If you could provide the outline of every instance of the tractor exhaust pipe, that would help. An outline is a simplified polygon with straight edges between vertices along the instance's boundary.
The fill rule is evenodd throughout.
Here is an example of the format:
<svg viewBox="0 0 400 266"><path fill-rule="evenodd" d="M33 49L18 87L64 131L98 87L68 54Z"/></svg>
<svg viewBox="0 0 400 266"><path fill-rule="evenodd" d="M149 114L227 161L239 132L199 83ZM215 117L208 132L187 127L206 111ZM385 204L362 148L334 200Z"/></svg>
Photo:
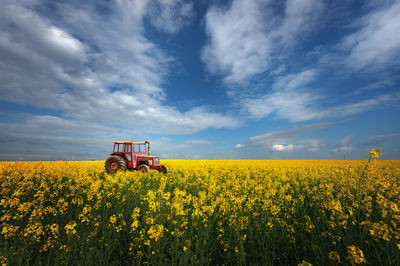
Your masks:
<svg viewBox="0 0 400 266"><path fill-rule="evenodd" d="M148 149L147 154L150 155L150 143L146 141L146 142L148 146L147 147Z"/></svg>

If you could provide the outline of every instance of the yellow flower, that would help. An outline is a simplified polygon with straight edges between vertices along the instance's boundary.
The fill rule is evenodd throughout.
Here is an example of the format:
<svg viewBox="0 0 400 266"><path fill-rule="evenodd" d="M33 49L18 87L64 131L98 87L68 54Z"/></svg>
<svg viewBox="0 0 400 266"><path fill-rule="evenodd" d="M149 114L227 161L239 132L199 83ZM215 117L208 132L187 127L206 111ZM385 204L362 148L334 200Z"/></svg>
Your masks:
<svg viewBox="0 0 400 266"><path fill-rule="evenodd" d="M352 265L357 264L365 263L367 262L362 251L358 247L354 246L349 246L347 247L348 251L348 255L347 257L350 262Z"/></svg>
<svg viewBox="0 0 400 266"><path fill-rule="evenodd" d="M1 255L0 256L0 263L2 266L6 266L8 261L9 260L5 257Z"/></svg>
<svg viewBox="0 0 400 266"><path fill-rule="evenodd" d="M383 153L377 148L373 149L367 154L373 159L374 159L374 160L379 158L379 156Z"/></svg>
<svg viewBox="0 0 400 266"><path fill-rule="evenodd" d="M16 226L7 224L3 224L3 227L1 233L6 239L9 238L14 237L19 228L19 226Z"/></svg>
<svg viewBox="0 0 400 266"><path fill-rule="evenodd" d="M112 215L109 219L109 223L113 225L116 223L117 219L116 215Z"/></svg>
<svg viewBox="0 0 400 266"><path fill-rule="evenodd" d="M340 257L337 251L330 251L329 254L329 258L334 261L338 263L341 263Z"/></svg>
<svg viewBox="0 0 400 266"><path fill-rule="evenodd" d="M155 240L156 242L161 236L162 238L164 229L163 225L154 225L156 226L151 226L149 230L148 229L148 234L150 238Z"/></svg>
<svg viewBox="0 0 400 266"><path fill-rule="evenodd" d="M57 235L59 231L59 227L58 224L52 224L50 227L51 232L55 235Z"/></svg>
<svg viewBox="0 0 400 266"><path fill-rule="evenodd" d="M66 232L66 234L70 236L76 234L76 232L75 228L77 224L73 221L69 223L64 227L64 228Z"/></svg>

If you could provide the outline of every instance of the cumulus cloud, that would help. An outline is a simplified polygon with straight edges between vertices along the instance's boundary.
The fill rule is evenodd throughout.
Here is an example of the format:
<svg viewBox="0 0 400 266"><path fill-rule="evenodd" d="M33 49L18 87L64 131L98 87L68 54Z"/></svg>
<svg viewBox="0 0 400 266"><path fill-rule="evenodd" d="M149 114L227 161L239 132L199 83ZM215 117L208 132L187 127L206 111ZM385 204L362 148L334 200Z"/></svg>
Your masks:
<svg viewBox="0 0 400 266"><path fill-rule="evenodd" d="M324 89L311 86L318 80L319 71L314 68L309 68L293 73L287 73L288 69L276 62L290 54L291 46L301 43L301 38L311 31L316 29L318 24L325 21L316 22L323 9L321 2L309 1L287 1L281 6L281 11L274 9L280 4L272 5L270 1L251 0L253 1L234 0L228 7L215 6L210 8L206 15L206 32L210 41L203 47L202 58L210 72L223 75L225 83L234 84L240 84L265 71L270 71L271 79L275 79L271 85L265 84L263 89L246 88L245 92L231 93L229 90L228 94L238 96L243 111L253 119L259 119L270 117L287 120L291 122L301 122L321 119L352 116L392 102L398 95L387 93L381 93L368 98L361 96L356 100L349 94L347 100L338 104L327 98ZM397 1L388 1L387 3L370 8L370 12L362 16L349 26L355 30L346 36L336 47L340 47L343 51L331 64L340 65L344 62L355 71L370 67L375 67L391 65L400 61L396 59L400 49L398 29L400 25L396 15L400 5ZM353 94L362 92L371 88L392 85L395 80L392 76L393 81L389 82L387 78L382 82L370 85L360 89L353 88ZM320 53L321 58L330 55Z"/></svg>
<svg viewBox="0 0 400 266"><path fill-rule="evenodd" d="M323 95L318 93L314 90L309 88L310 83L314 81L317 75L317 71L313 69L308 69L295 74L289 74L278 76L272 86L272 91L256 98L245 98L241 100L242 109L249 114L252 118L259 119L273 115L277 118L284 119L294 122L300 122L318 119L337 117L344 117L354 115L366 111L397 99L399 95L384 94L368 99L361 100L357 102L344 103L334 106L327 106L322 104L326 98Z"/></svg>
<svg viewBox="0 0 400 266"><path fill-rule="evenodd" d="M369 137L368 139L363 141L358 144L359 147L373 147L379 144L385 143L386 142L390 140L396 140L394 139L400 140L400 134L398 133L391 133L389 134L382 134Z"/></svg>
<svg viewBox="0 0 400 266"><path fill-rule="evenodd" d="M236 143L235 148L239 149L244 147L246 145L242 144L237 144Z"/></svg>
<svg viewBox="0 0 400 266"><path fill-rule="evenodd" d="M203 149L208 150L214 142L203 139L191 139L181 142L175 143L169 138L151 138L147 135L141 135L135 134L129 129L103 125L93 122L80 121L75 119L66 119L49 115L26 115L24 118L14 122L0 123L0 141L1 145L0 154L0 160L2 159L1 154L4 154L4 158L7 158L6 154L11 154L8 158L17 159L20 157L26 159L70 160L81 159L103 159L110 153L112 146L112 141L117 140L124 140L141 139L150 141L153 153L171 156L185 155L180 151L193 147L198 151ZM189 157L193 155L187 154Z"/></svg>
<svg viewBox="0 0 400 266"><path fill-rule="evenodd" d="M323 145L323 144L320 140L312 139L308 139L306 140L298 141L297 143L293 144L294 143L288 144L274 144L271 146L264 146L265 148L270 150L273 151L285 152L289 152L297 150L302 151L307 151L311 152L318 151Z"/></svg>
<svg viewBox="0 0 400 266"><path fill-rule="evenodd" d="M267 94L258 99L248 99L243 101L243 107L253 118L260 119L274 114L276 118L283 119L293 122L300 122L318 119L350 116L364 112L383 105L390 102L397 96L388 94L383 95L370 99L362 100L358 102L329 107L320 105L322 97L308 92L286 91L280 91Z"/></svg>
<svg viewBox="0 0 400 266"><path fill-rule="evenodd" d="M272 145L272 150L277 151L292 151L294 149L294 145L292 144L285 145L279 144L276 144Z"/></svg>
<svg viewBox="0 0 400 266"><path fill-rule="evenodd" d="M104 12L98 12L99 6L94 2L71 1L67 3L54 3L51 12L45 3L32 1L25 2L5 1L0 12L0 74L2 85L0 89L0 99L16 103L59 110L67 121L73 120L80 123L95 123L126 128L136 133L157 133L182 134L191 133L211 127L219 128L239 126L239 121L231 115L217 113L206 106L198 106L183 112L165 102L165 92L162 86L171 64L174 59L145 37L143 21L145 16L151 16L148 1L130 1L120 0L104 6ZM162 16L155 18L155 25L163 24L168 32L177 32L190 15L191 4L184 4L183 11L175 7L180 5L181 1L159 1ZM171 20L178 22L171 28ZM158 3L151 2L152 7Z"/></svg>
<svg viewBox="0 0 400 266"><path fill-rule="evenodd" d="M330 122L324 123L316 123L307 125L295 126L289 129L270 132L262 135L254 136L249 139L249 143L253 144L262 145L277 144L283 142L288 142L293 139L305 134L315 131L329 127L334 124Z"/></svg>
<svg viewBox="0 0 400 266"><path fill-rule="evenodd" d="M257 99L247 99L243 101L243 108L250 114L252 118L260 119L274 114L277 118L286 119L292 122L300 122L320 118L323 114L316 112L313 106L317 105L319 97L310 93L304 93L296 91L279 91L267 94Z"/></svg>
<svg viewBox="0 0 400 266"><path fill-rule="evenodd" d="M335 152L350 152L354 149L350 146L338 146L340 147L333 148L332 151Z"/></svg>
<svg viewBox="0 0 400 266"><path fill-rule="evenodd" d="M252 118L260 119L275 113L277 117L287 119L293 121L305 121L315 118L316 114L312 108L313 105L319 100L320 96L304 91L304 87L314 80L317 71L313 69L308 69L296 74L282 75L276 78L275 82L272 85L273 91L254 99L244 99L242 102L243 109L250 114Z"/></svg>
<svg viewBox="0 0 400 266"><path fill-rule="evenodd" d="M350 135L345 137L344 137L335 148L332 149L333 152L351 152L353 149L353 147L349 145L350 143L354 138L354 136Z"/></svg>
<svg viewBox="0 0 400 266"><path fill-rule="evenodd" d="M155 1L150 1L149 6L149 11L151 19L152 24L157 28L161 30L165 31L169 33L175 33L188 24L189 24L191 19L193 15L193 3L191 2L180 0L159 0Z"/></svg>
<svg viewBox="0 0 400 266"><path fill-rule="evenodd" d="M345 137L339 142L339 146L345 146L349 144L354 137L355 136L350 135Z"/></svg>
<svg viewBox="0 0 400 266"><path fill-rule="evenodd" d="M385 76L381 79L375 82L370 83L367 85L351 92L351 95L358 95L371 92L372 91L382 91L386 89L394 86L400 79L400 75L397 74L393 76Z"/></svg>
<svg viewBox="0 0 400 266"><path fill-rule="evenodd" d="M0 154L0 160L3 154L4 159L19 160L19 158L26 160L33 160L37 159L46 160L77 160L102 159L110 152L111 146L111 141L117 139L129 139L131 132L120 128L117 132L114 128L91 122L60 118L55 116L45 115L27 115L23 118L15 122L0 123L0 141L1 145Z"/></svg>
<svg viewBox="0 0 400 266"><path fill-rule="evenodd" d="M190 145L210 145L214 142L207 140L201 140L198 139L194 140L187 140L183 143Z"/></svg>
<svg viewBox="0 0 400 266"><path fill-rule="evenodd" d="M269 70L274 61L279 60L287 56L287 51L294 46L311 30L316 27L315 20L322 12L322 2L313 0L289 0L280 5L274 1L256 0L234 0L228 8L213 6L207 12L205 20L206 32L209 37L209 42L202 50L202 58L211 73L221 73L224 77L224 81L228 83L241 83L256 75Z"/></svg>
<svg viewBox="0 0 400 266"><path fill-rule="evenodd" d="M384 4L379 8L374 9L356 21L351 25L357 30L345 37L339 45L341 49L350 53L345 61L347 65L356 70L367 69L374 69L391 65L394 63L399 63L399 61L395 59L400 50L400 22L398 15L400 11L400 1L389 1L390 4Z"/></svg>
<svg viewBox="0 0 400 266"><path fill-rule="evenodd" d="M330 123L316 123L307 125L297 126L284 130L280 130L271 132L261 135L250 137L247 144L249 146L258 147L262 147L265 149L273 151L281 151L288 152L296 150L313 151L317 151L324 145L320 140L314 139L303 139L302 136L312 132L320 130L329 127L334 124Z"/></svg>

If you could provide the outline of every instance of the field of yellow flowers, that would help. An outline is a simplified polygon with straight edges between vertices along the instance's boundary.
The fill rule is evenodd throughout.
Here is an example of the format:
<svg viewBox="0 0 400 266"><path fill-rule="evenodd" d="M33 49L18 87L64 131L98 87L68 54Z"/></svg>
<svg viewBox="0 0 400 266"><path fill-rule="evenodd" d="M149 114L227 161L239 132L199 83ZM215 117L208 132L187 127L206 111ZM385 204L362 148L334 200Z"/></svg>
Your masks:
<svg viewBox="0 0 400 266"><path fill-rule="evenodd" d="M385 161L375 160L380 153L373 150L369 155L370 161L287 160L281 161L247 160L163 160L170 170L167 176L152 170L147 174L127 171L108 176L104 170L104 162L0 162L0 264L13 265L68 264L103 265L147 264L227 264L297 265L356 264L362 263L386 265L400 265L400 161Z"/></svg>

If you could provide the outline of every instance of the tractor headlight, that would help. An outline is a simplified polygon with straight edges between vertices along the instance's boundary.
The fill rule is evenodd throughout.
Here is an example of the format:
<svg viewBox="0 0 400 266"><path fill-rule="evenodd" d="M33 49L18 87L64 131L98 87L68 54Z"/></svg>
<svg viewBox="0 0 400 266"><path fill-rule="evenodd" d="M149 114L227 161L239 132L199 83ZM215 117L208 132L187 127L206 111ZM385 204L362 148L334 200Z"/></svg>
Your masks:
<svg viewBox="0 0 400 266"><path fill-rule="evenodd" d="M154 161L155 165L159 165L159 157L154 157Z"/></svg>

